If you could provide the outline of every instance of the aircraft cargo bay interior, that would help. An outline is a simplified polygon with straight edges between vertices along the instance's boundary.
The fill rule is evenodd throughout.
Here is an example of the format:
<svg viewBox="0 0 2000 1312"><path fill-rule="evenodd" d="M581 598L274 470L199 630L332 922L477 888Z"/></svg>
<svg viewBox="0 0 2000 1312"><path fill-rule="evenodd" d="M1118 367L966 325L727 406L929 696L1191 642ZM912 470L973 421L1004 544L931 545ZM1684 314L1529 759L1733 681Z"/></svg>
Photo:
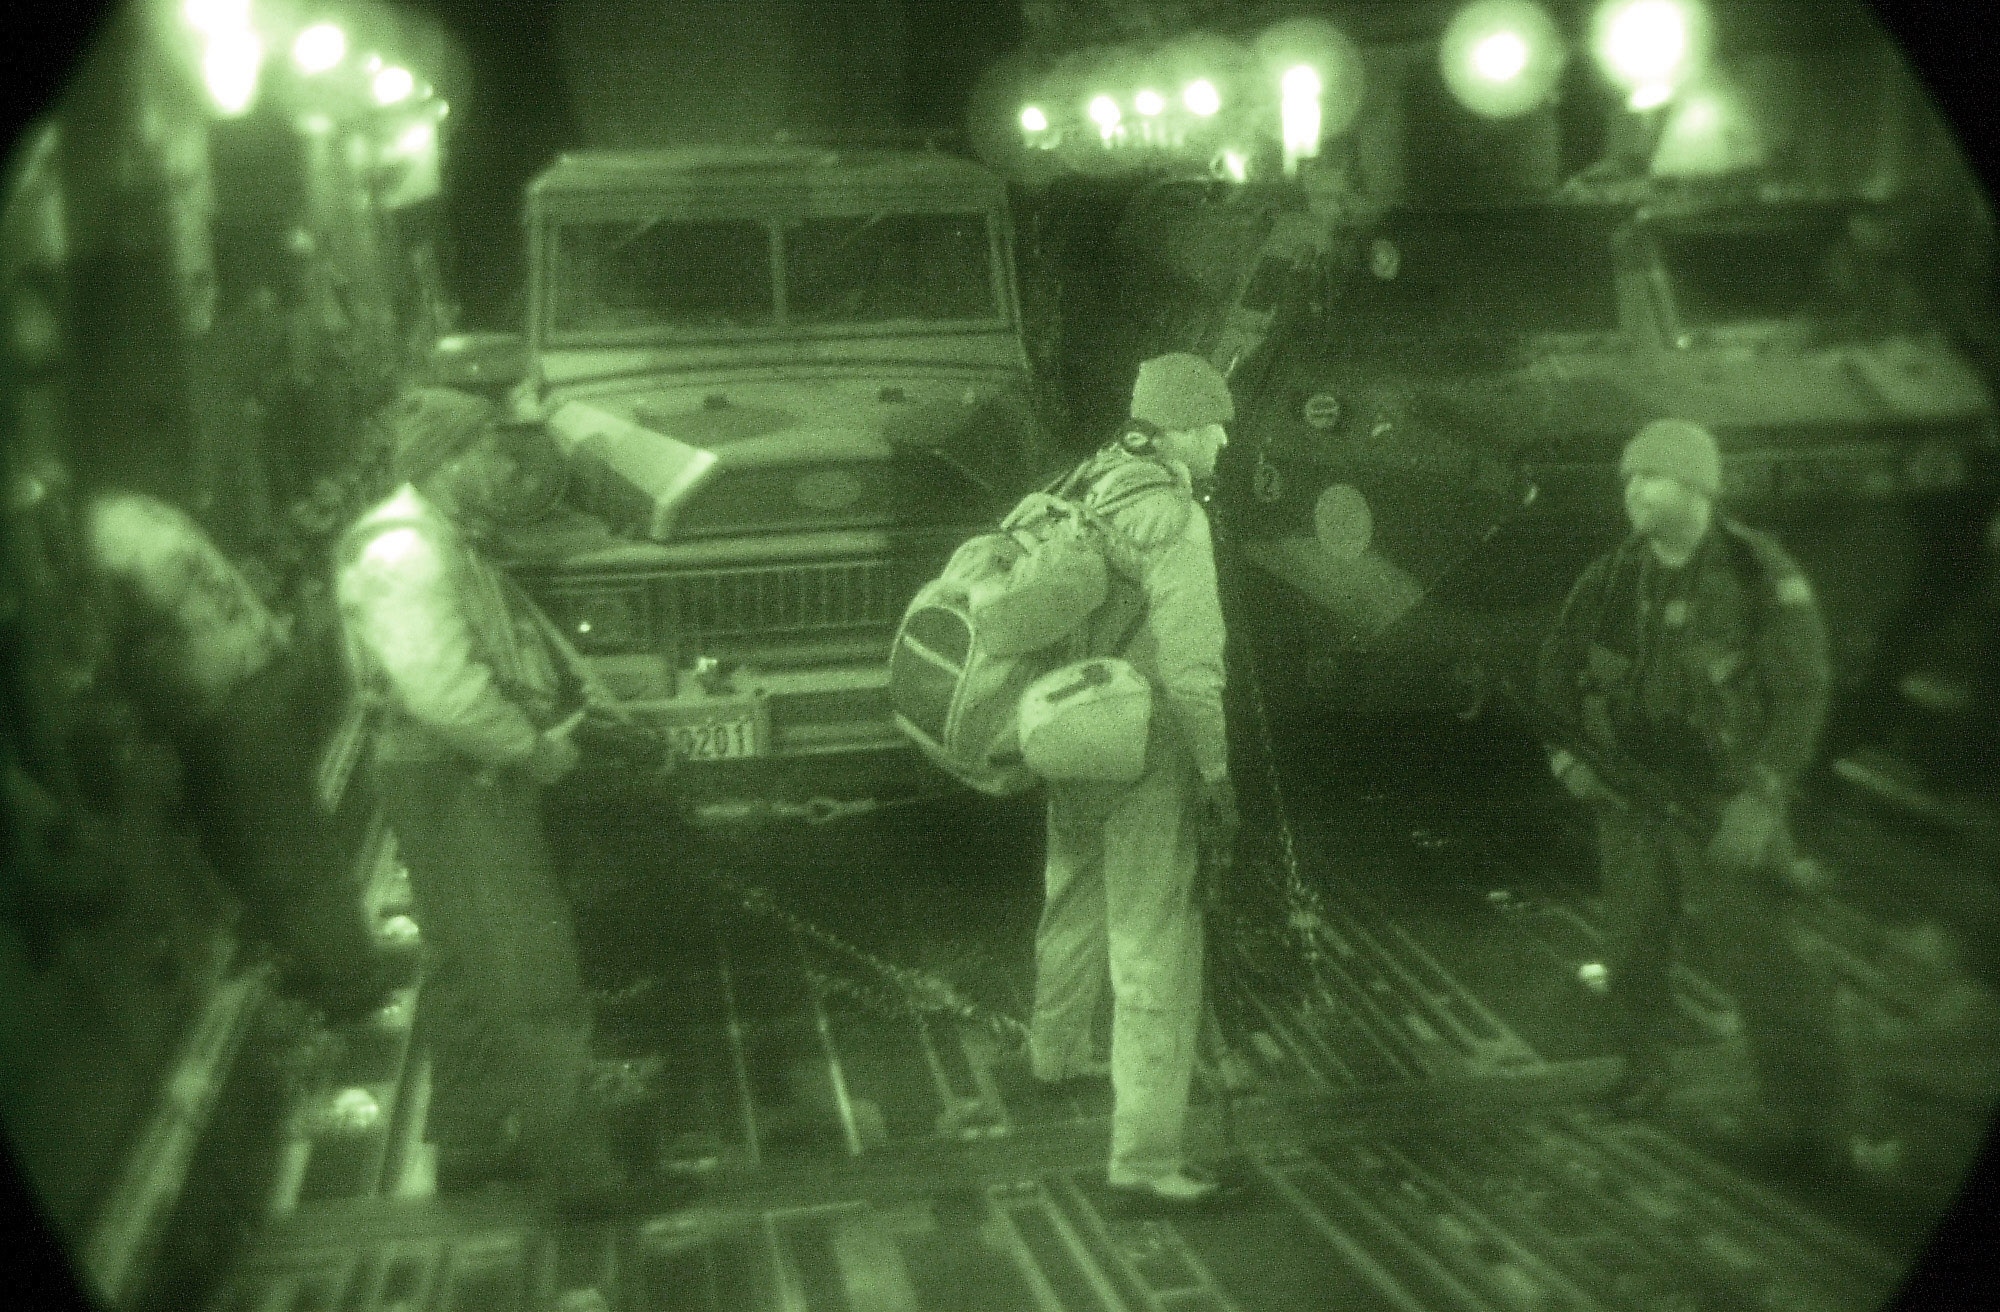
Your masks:
<svg viewBox="0 0 2000 1312"><path fill-rule="evenodd" d="M1978 39L1926 7L1780 0L1273 0L1269 3L565 0L122 0L45 39L67 50L19 87L0 224L5 819L0 1118L27 1302L128 1312L1105 1312L1351 1308L1425 1312L1829 1312L1993 1305L1990 1127L2000 1092L2000 500L2000 327Z"/></svg>

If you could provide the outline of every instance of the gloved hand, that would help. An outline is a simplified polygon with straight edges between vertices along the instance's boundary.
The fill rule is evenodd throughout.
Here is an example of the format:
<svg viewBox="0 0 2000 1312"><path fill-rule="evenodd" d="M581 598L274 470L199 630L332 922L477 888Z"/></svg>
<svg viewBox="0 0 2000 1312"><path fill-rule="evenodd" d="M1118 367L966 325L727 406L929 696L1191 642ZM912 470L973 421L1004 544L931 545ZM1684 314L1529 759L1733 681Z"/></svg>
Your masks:
<svg viewBox="0 0 2000 1312"><path fill-rule="evenodd" d="M1763 860L1775 838L1780 819L1779 809L1773 801L1757 791L1747 790L1736 795L1726 804L1708 850L1710 860L1728 869L1750 869Z"/></svg>
<svg viewBox="0 0 2000 1312"><path fill-rule="evenodd" d="M571 740L569 734L545 731L537 736L534 748L525 762L526 769L535 782L544 786L552 785L568 775L581 760L581 751Z"/></svg>

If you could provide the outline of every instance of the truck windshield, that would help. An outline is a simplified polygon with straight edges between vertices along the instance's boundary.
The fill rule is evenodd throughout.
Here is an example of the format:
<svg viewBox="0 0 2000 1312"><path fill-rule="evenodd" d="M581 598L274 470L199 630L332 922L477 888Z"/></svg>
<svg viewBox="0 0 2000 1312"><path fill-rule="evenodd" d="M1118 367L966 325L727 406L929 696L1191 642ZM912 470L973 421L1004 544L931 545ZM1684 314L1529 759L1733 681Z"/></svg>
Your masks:
<svg viewBox="0 0 2000 1312"><path fill-rule="evenodd" d="M624 335L662 328L688 330L751 328L775 322L775 307L768 227L755 219L570 223L555 229L553 327L559 333Z"/></svg>
<svg viewBox="0 0 2000 1312"><path fill-rule="evenodd" d="M721 335L778 328L983 321L1001 318L992 234L984 213L886 213L819 217L783 223L755 218L566 223L554 231L552 325L556 337L632 339ZM784 274L782 289L773 280L774 229Z"/></svg>
<svg viewBox="0 0 2000 1312"><path fill-rule="evenodd" d="M799 323L876 323L895 320L956 321L991 319L999 314L991 265L991 240L983 214L879 214L807 218L785 232L786 307L789 319Z"/></svg>

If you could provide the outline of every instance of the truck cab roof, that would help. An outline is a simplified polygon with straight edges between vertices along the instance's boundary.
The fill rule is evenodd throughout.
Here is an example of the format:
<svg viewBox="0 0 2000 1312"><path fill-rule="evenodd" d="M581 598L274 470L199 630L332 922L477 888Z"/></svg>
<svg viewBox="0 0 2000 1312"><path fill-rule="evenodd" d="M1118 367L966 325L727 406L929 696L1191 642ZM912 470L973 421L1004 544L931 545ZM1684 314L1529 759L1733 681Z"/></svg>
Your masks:
<svg viewBox="0 0 2000 1312"><path fill-rule="evenodd" d="M702 189L816 187L876 194L902 194L910 191L947 192L993 200L1005 195L1001 179L970 161L938 152L875 147L836 148L796 145L700 146L636 150L599 150L562 154L528 188L531 201L632 191L655 193L665 184Z"/></svg>

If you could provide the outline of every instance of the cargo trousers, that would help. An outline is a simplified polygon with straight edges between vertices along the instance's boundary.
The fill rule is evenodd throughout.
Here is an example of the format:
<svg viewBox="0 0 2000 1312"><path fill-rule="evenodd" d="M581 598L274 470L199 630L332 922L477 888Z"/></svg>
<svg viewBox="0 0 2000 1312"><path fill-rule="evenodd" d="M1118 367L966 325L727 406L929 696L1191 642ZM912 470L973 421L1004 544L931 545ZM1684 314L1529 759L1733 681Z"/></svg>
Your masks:
<svg viewBox="0 0 2000 1312"><path fill-rule="evenodd" d="M382 1003L389 987L405 982L409 971L376 946L366 920L362 888L345 830L320 811L312 786L319 742L303 709L314 673L296 650L288 650L234 689L217 710L174 734L188 769L188 803L217 871L241 901L247 926L277 950L287 983L340 1022Z"/></svg>
<svg viewBox="0 0 2000 1312"><path fill-rule="evenodd" d="M1111 1082L1115 1093L1108 1176L1115 1183L1135 1183L1171 1175L1185 1166L1184 1129L1201 1012L1204 920L1194 897L1198 861L1196 807L1198 776L1191 759L1156 716L1148 747L1148 770L1134 785L1050 784L1048 802L1046 900L1037 935L1035 1003L1029 1044L1035 1076L1047 1081L1080 1074L1092 1064L1092 1026L1109 983L1112 997Z"/></svg>
<svg viewBox="0 0 2000 1312"><path fill-rule="evenodd" d="M431 1053L433 1082L429 1138L437 1145L440 1182L494 1176L558 1177L590 1129L579 1109L590 1044L590 1011L580 972L572 911L556 880L541 820L539 787L516 771L482 768L464 757L441 760L375 762L377 793L409 875L427 963L417 1022L417 1036Z"/></svg>
<svg viewBox="0 0 2000 1312"><path fill-rule="evenodd" d="M1706 972L1735 1000L1765 1105L1801 1132L1840 1131L1853 1109L1851 1079L1833 1017L1831 983L1799 953L1790 936L1788 910L1795 897L1784 870L1794 850L1782 824L1762 863L1747 869L1728 869L1711 860L1701 844L1676 828L1603 805L1597 812L1612 994L1620 1005L1623 1044L1631 1056L1655 1056L1661 1051L1674 1002L1668 975L1685 942Z"/></svg>

